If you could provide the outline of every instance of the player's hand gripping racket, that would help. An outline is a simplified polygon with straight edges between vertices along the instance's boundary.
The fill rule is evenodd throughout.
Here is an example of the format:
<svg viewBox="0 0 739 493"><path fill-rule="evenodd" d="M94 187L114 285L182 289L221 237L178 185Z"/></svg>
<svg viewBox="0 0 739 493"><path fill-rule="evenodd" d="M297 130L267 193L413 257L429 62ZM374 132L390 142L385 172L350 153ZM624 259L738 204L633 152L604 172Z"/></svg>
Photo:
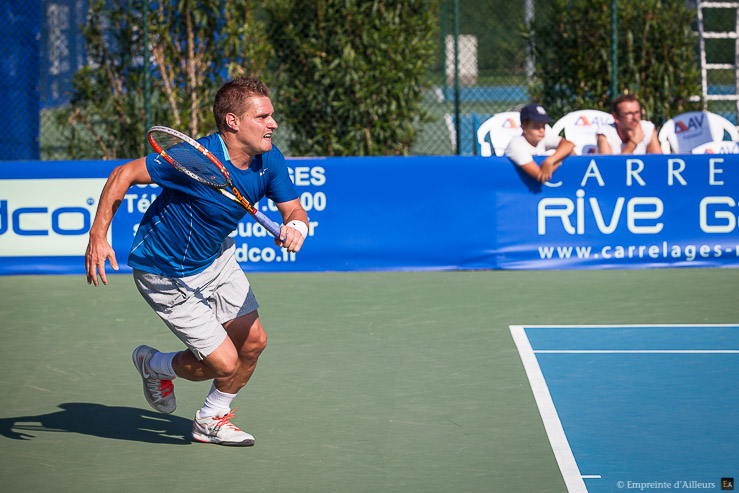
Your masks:
<svg viewBox="0 0 739 493"><path fill-rule="evenodd" d="M210 151L193 139L175 130L161 126L153 126L148 130L147 137L154 150L175 168L191 178L220 192L225 196L239 204L275 237L280 238L280 227L248 202L234 185L226 168Z"/></svg>

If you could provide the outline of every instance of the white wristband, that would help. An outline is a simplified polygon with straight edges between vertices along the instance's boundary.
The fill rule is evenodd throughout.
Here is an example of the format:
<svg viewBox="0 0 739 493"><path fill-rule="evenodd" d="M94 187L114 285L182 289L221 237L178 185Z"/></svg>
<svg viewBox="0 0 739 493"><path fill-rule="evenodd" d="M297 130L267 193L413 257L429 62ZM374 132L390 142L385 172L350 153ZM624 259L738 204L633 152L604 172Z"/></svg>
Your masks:
<svg viewBox="0 0 739 493"><path fill-rule="evenodd" d="M286 226L290 227L297 230L301 234L304 239L307 237L308 233L308 226L303 222L299 220L294 220L289 222Z"/></svg>

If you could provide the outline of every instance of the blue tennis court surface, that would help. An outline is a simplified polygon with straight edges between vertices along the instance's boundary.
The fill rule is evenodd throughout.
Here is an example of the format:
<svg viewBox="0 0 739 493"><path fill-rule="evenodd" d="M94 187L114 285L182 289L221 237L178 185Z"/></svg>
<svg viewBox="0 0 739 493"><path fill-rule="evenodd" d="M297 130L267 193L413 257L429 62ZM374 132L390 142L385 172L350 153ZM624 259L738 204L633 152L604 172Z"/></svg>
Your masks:
<svg viewBox="0 0 739 493"><path fill-rule="evenodd" d="M511 332L521 357L556 458L570 492L603 492L637 490L725 491L739 476L739 325L651 325L642 326L510 326Z"/></svg>

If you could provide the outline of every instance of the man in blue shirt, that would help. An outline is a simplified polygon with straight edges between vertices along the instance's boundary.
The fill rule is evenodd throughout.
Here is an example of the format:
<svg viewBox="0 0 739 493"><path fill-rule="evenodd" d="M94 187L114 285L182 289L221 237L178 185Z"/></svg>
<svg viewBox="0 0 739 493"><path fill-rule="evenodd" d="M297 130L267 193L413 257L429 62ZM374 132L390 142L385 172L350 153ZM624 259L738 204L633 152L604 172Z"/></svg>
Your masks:
<svg viewBox="0 0 739 493"><path fill-rule="evenodd" d="M128 262L133 269L136 286L149 304L188 349L165 354L143 344L133 352L133 361L142 378L145 398L159 412L172 413L176 406L172 380L177 377L193 381L214 380L202 408L195 413L192 436L195 441L247 447L254 444L254 437L233 425L231 404L237 393L250 379L267 339L257 312L258 304L246 277L236 261L234 242L229 236L245 213L244 209L218 192L194 181L165 162L155 153L114 168L102 192L85 257L88 284L98 285L98 277L106 285L105 263L108 258L113 269L119 269L114 252L106 237L115 212L131 185L157 183L163 190L144 215L134 240ZM227 167L235 184L252 204L265 196L273 200L281 215L283 224L275 244L292 252L299 251L308 232L308 219L289 176L284 157L270 140L277 127L268 88L254 78L238 78L223 85L215 96L214 113L218 132L198 140Z"/></svg>

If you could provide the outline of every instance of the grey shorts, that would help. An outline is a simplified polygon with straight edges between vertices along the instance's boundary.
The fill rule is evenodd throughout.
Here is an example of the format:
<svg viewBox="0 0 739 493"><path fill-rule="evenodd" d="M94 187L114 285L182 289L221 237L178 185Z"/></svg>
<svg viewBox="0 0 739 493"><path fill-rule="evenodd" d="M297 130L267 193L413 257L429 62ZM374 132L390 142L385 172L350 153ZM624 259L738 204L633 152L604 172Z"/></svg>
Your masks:
<svg viewBox="0 0 739 493"><path fill-rule="evenodd" d="M214 351L227 337L223 324L231 320L255 311L259 306L246 277L235 258L235 247L232 239L228 238L224 241L220 256L203 272L187 277L165 277L134 269L133 275L136 286L144 298L175 335L201 360Z"/></svg>

